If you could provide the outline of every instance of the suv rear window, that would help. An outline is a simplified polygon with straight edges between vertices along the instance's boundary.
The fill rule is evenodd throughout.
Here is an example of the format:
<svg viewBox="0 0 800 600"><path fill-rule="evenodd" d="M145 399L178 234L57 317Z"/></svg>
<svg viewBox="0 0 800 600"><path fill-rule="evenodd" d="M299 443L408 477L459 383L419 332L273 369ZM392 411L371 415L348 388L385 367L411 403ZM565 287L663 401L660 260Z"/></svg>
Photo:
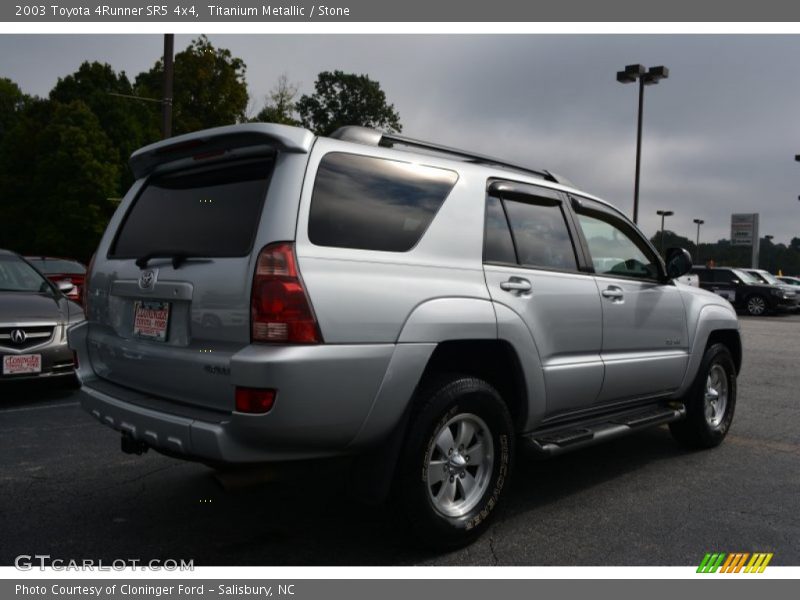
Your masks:
<svg viewBox="0 0 800 600"><path fill-rule="evenodd" d="M453 171L397 161L343 153L329 153L320 163L312 196L309 223L309 239L315 245L385 251L404 252L415 246L433 219L458 178Z"/></svg>
<svg viewBox="0 0 800 600"><path fill-rule="evenodd" d="M272 160L260 160L178 172L154 177L148 182L133 204L121 226L109 256L117 258L138 258L152 252L179 252L198 256L231 257L247 255L252 247L273 166Z"/></svg>

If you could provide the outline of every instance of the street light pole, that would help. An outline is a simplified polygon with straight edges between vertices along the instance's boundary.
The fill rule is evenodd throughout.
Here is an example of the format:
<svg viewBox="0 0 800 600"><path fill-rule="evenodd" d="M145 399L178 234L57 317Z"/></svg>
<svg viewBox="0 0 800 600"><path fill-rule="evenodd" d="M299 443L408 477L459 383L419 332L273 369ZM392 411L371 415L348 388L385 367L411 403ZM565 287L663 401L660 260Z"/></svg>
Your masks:
<svg viewBox="0 0 800 600"><path fill-rule="evenodd" d="M162 111L162 140L171 137L172 123L173 94L174 34L164 34L164 53L163 57L164 69Z"/></svg>
<svg viewBox="0 0 800 600"><path fill-rule="evenodd" d="M696 251L695 264L700 264L700 250L699 243L700 227L705 221L701 219L694 219L693 222L697 225L696 244Z"/></svg>
<svg viewBox="0 0 800 600"><path fill-rule="evenodd" d="M664 255L664 226L666 216L671 216L675 213L672 211L657 210L657 215L661 216L661 226L660 247L660 251L663 258Z"/></svg>
<svg viewBox="0 0 800 600"><path fill-rule="evenodd" d="M639 191L640 183L641 145L643 118L644 86L657 84L662 79L669 78L669 69L663 66L652 67L648 69L641 64L626 65L625 70L617 72L617 81L621 83L632 83L638 80L639 86L636 155L633 213L633 222L638 224Z"/></svg>
<svg viewBox="0 0 800 600"><path fill-rule="evenodd" d="M636 153L635 170L634 193L633 218L633 222L638 225L638 212L639 198L640 178L641 156L641 142L642 136L643 114L644 91L645 77L639 77L639 89L638 108L637 131ZM662 219L662 230L663 228L663 217Z"/></svg>

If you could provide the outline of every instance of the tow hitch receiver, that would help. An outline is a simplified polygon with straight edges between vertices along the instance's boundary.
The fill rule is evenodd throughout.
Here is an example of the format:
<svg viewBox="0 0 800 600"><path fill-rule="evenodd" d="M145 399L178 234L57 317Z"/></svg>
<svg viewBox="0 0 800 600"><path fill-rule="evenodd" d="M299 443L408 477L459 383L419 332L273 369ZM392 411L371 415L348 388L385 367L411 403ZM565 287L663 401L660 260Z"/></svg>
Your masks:
<svg viewBox="0 0 800 600"><path fill-rule="evenodd" d="M148 451L148 446L144 443L135 439L128 435L123 434L121 437L121 449L123 453L130 454L141 455Z"/></svg>

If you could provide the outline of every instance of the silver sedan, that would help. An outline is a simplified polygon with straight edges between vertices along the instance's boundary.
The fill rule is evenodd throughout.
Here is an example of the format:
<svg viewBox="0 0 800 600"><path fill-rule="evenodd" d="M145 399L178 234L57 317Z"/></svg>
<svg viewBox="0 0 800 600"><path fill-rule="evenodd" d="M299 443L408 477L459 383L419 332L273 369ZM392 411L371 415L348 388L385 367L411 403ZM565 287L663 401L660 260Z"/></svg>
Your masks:
<svg viewBox="0 0 800 600"><path fill-rule="evenodd" d="M69 327L84 320L83 310L64 296L72 286L68 283L55 285L17 254L0 249L0 361L0 381L60 378L75 378L75 359L67 344L66 332Z"/></svg>

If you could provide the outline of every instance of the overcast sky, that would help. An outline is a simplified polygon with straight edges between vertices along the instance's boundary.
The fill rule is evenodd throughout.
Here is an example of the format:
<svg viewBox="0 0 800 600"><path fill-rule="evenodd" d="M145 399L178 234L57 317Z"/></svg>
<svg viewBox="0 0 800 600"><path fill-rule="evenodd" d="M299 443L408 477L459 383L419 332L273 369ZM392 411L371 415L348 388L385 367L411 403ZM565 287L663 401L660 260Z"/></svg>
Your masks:
<svg viewBox="0 0 800 600"><path fill-rule="evenodd" d="M800 165L792 159L800 150L800 36L666 35L426 35L209 35L213 45L226 47L246 62L254 115L282 72L308 93L319 71L336 69L365 74L378 81L400 114L404 134L502 157L563 174L583 190L601 196L631 215L634 172L637 87L616 83L614 74L628 63L668 66L670 79L646 89L639 224L649 236L661 225L656 209L675 210L666 227L694 239L694 218L705 219L700 240L712 241L729 236L731 212L760 212L761 235L774 234L776 244L800 235ZM85 60L104 61L132 77L158 60L162 50L162 36L142 35L0 35L0 76L13 79L29 94L46 95L59 78L72 72ZM176 36L176 52L186 47L192 36Z"/></svg>

